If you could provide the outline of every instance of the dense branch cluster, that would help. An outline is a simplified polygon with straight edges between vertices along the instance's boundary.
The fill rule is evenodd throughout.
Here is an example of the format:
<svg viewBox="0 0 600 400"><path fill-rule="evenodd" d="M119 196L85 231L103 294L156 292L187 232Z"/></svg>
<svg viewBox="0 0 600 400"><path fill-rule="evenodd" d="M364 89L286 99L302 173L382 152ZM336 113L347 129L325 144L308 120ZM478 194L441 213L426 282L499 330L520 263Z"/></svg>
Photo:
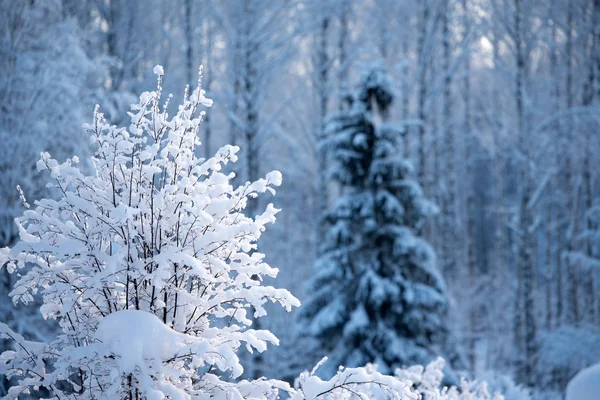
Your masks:
<svg viewBox="0 0 600 400"><path fill-rule="evenodd" d="M38 163L38 169L49 173L52 185L63 194L58 200L42 199L17 219L21 240L10 250L3 250L1 263L11 270L29 267L10 293L14 300L28 303L38 291L43 298L42 312L45 318L58 319L62 331L54 341L34 350L24 341L17 352L5 355L6 374L26 377L11 390L12 396L29 386L44 386L61 396L76 393L105 398L151 397L155 390L177 399L206 392L233 392L242 397L250 396L255 390L272 390L268 383L228 385L222 382L216 369L236 377L243 371L235 351L243 344L250 350L264 351L268 342L276 343L277 339L269 332L246 329L251 323L246 311L252 306L257 316L265 315L264 302L271 300L289 309L300 304L289 292L265 286L251 277L275 276L278 271L265 263L262 254L253 250L266 224L274 221L277 210L271 205L253 220L242 213L248 199L279 185L282 177L278 172L269 173L266 178L234 188L230 182L232 175L220 171L225 164L236 159L237 147L225 146L207 161L196 157L197 131L203 115L199 108L211 105L200 86L191 94L185 93L183 103L172 117L167 112L169 99L160 107L162 68L156 67L159 83L157 91L143 93L130 112L131 124L127 129L108 125L97 109L89 129L97 148L93 160L95 175L85 175L78 169L76 156L60 164L45 152Z"/></svg>

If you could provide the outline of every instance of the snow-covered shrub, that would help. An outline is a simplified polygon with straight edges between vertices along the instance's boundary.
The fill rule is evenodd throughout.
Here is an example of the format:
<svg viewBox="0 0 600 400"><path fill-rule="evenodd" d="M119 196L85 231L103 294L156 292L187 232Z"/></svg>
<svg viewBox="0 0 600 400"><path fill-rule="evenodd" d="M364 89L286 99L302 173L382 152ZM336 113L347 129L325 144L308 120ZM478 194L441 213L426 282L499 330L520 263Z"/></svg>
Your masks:
<svg viewBox="0 0 600 400"><path fill-rule="evenodd" d="M300 304L288 291L266 286L253 277L275 276L278 271L265 263L262 254L254 250L266 224L274 221L277 210L271 204L253 220L242 213L248 199L280 185L281 175L274 171L262 179L233 188L230 175L220 172L225 163L236 160L237 146L224 146L209 161L196 158L197 132L203 113L200 108L211 105L200 86L189 96L187 92L173 117L160 105L162 68L156 67L159 83L157 91L143 93L130 111L131 125L125 129L109 125L97 109L89 129L97 149L92 159L96 173L87 176L77 166L77 156L61 164L45 152L36 166L50 175L49 184L63 193L61 199L41 199L16 219L21 239L13 248L1 251L0 264L11 272L22 271L26 264L34 265L21 276L10 294L15 302L27 303L40 291L44 303L40 310L45 318L58 320L62 330L56 339L46 344L27 342L3 325L2 330L16 341L15 351L3 353L0 373L19 378L19 384L10 389L9 399L30 387L44 386L60 399L74 392L78 398L196 398L207 395L226 398L264 397L278 386L269 380L229 383L222 377L237 377L243 372L236 353L242 344L250 351L262 351L277 340L270 332L248 329L251 321L246 311L252 307L256 316L265 316L264 303L271 300L289 309Z"/></svg>
<svg viewBox="0 0 600 400"><path fill-rule="evenodd" d="M91 160L96 172L88 176L77 167L77 156L60 163L44 152L36 166L50 176L50 185L63 194L57 199L41 199L31 206L23 199L26 210L16 221L21 239L14 247L0 249L0 266L19 276L11 294L14 301L27 304L38 293L44 301L40 311L45 318L57 320L62 330L50 343L31 342L1 323L0 332L14 342L14 349L0 355L0 373L17 381L6 398L15 399L32 389L45 388L56 399L256 399L276 398L282 391L295 400L364 398L416 400L424 393L432 399L489 399L489 395L477 385L439 390L442 362L396 376L382 375L374 367L339 369L332 379L322 380L313 372L300 375L295 389L284 382L270 379L237 380L243 370L237 355L243 345L248 351L264 351L269 343L277 344L277 338L268 331L252 329L247 310L254 310L255 318L266 314L264 306L268 300L289 309L300 304L289 292L262 284L262 277L275 277L278 271L267 264L255 247L267 223L274 222L277 211L271 204L253 219L242 213L248 201L280 184L281 174L272 171L266 178L234 188L230 182L234 175L221 172L225 163L236 160L237 147L225 146L210 160L196 158L197 131L203 115L199 108L211 105L200 86L189 96L187 89L182 103L173 117L168 114L168 104L160 106L163 69L157 66L158 90L143 93L130 110L131 124L127 129L109 125L97 109L89 127L97 150Z"/></svg>

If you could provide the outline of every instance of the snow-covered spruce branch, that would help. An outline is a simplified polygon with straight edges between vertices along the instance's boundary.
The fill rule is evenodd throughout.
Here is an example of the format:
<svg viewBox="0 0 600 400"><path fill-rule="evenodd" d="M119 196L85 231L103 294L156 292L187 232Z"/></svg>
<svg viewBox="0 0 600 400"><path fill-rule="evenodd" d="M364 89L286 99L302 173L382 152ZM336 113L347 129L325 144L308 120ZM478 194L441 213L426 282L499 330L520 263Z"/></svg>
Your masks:
<svg viewBox="0 0 600 400"><path fill-rule="evenodd" d="M211 105L200 85L190 95L186 89L183 102L171 118L167 105L160 107L162 68L157 66L158 90L143 93L130 110L131 125L125 129L109 125L97 108L90 129L97 150L92 158L95 173L87 176L77 166L77 156L60 163L44 152L36 166L50 175L50 185L59 189L62 197L38 200L16 220L21 240L12 248L0 249L0 266L21 273L11 293L14 302L29 303L37 294L43 298L42 315L58 321L61 331L50 343L29 342L2 323L0 333L14 342L14 349L0 355L0 373L17 381L5 398L15 399L32 389L46 388L54 399L258 399L275 398L283 391L294 400L368 398L418 399L420 388L401 375L393 377L378 373L374 367L340 369L331 380L322 380L313 373L300 375L296 389L284 382L263 378L251 381L236 379L244 372L237 354L242 345L249 351L264 351L269 343L278 344L278 340L270 331L249 329L252 323L246 312L251 308L257 318L266 314L264 306L267 301L278 303L289 310L300 302L287 291L261 284L263 276L275 277L278 271L264 262L264 255L255 250L267 223L274 222L278 210L271 205L253 219L242 213L249 199L273 190L282 181L279 172L272 172L263 179L234 188L231 184L232 175L221 172L225 164L236 161L237 146L223 146L212 159L197 159L197 131L203 115L198 109ZM489 397L449 397L444 391L440 399L485 399Z"/></svg>

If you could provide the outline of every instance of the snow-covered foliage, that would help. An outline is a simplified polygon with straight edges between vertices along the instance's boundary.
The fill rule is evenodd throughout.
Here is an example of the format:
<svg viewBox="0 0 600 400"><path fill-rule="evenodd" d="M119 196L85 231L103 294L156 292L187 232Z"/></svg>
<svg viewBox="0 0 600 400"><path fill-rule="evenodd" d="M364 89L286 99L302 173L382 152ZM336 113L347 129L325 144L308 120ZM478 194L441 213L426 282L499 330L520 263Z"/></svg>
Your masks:
<svg viewBox="0 0 600 400"><path fill-rule="evenodd" d="M593 400L597 399L600 392L600 364L596 364L579 372L569 383L567 386L566 395L566 400Z"/></svg>
<svg viewBox="0 0 600 400"><path fill-rule="evenodd" d="M374 364L359 368L339 368L336 374L329 380L323 380L315 372L328 360L325 356L315 367L311 372L305 371L296 379L293 399L314 399L322 397L337 399L357 399L361 398L382 399L418 399L419 397L413 389L411 382L393 376L380 374Z"/></svg>
<svg viewBox="0 0 600 400"><path fill-rule="evenodd" d="M425 367L417 365L404 369L396 369L394 376L384 375L378 372L376 365L370 364L362 368L340 368L331 380L325 381L317 376L316 372L328 358L324 358L310 373L306 371L299 376L295 382L296 394L300 392L306 399L313 399L325 394L335 399L385 399L396 398L438 400L506 400L501 393L489 391L486 382L469 381L462 379L459 386L443 386L444 374L443 370L445 362L442 358L438 358L430 363Z"/></svg>
<svg viewBox="0 0 600 400"><path fill-rule="evenodd" d="M330 175L343 186L341 195L325 216L330 226L321 257L316 261L315 275L308 291L312 295L300 310L301 332L316 339L319 348L325 349L332 360L330 369L339 365L360 366L373 361L385 372L391 372L399 366L425 363L445 352L445 344L448 334L444 320L448 305L443 278L436 268L434 250L418 234L426 216L435 212L435 206L425 198L418 183L410 178L411 165L398 156L398 140L402 132L384 123L375 123L377 118L385 119L394 97L384 70L374 68L364 75L350 110L333 115L328 126L329 137L325 142L334 164Z"/></svg>
<svg viewBox="0 0 600 400"><path fill-rule="evenodd" d="M221 172L223 165L236 159L237 147L225 146L210 160L197 159L194 151L198 143L196 134L203 115L200 108L211 105L200 86L190 95L186 94L173 117L161 105L161 74L157 91L144 93L130 111L131 125L125 129L109 125L97 109L89 129L97 149L92 159L96 173L88 176L79 170L77 156L60 163L44 152L36 166L50 175L49 184L63 194L58 200L44 199L35 203L16 220L21 239L13 248L2 250L0 264L10 271L25 271L10 293L14 301L28 303L38 291L43 297L42 315L58 321L62 330L56 339L46 344L27 342L3 325L3 332L18 342L14 352L4 352L0 373L19 378L19 384L10 389L9 399L30 387L47 387L60 399L76 392L78 398L122 398L133 396L180 399L208 395L225 398L260 397L272 393L276 385L270 381L226 383L221 376L237 377L243 372L235 351L243 345L250 351L264 351L268 343L278 343L270 332L248 329L251 322L246 310L252 307L257 317L265 315L264 303L271 300L289 309L300 304L289 292L261 285L254 277L276 276L277 270L264 263L262 254L253 250L266 224L274 221L277 210L271 204L253 220L242 213L248 199L270 190L281 183L281 174L273 172L263 179L234 188L230 183L232 175Z"/></svg>
<svg viewBox="0 0 600 400"><path fill-rule="evenodd" d="M397 369L395 374L398 378L412 382L416 390L423 399L448 400L503 400L506 398L498 391L489 389L486 382L470 381L462 378L459 386L453 386L447 387L442 385L444 377L443 369L446 362L441 358L437 358L425 367L418 365L404 369ZM524 397L519 400L526 400Z"/></svg>

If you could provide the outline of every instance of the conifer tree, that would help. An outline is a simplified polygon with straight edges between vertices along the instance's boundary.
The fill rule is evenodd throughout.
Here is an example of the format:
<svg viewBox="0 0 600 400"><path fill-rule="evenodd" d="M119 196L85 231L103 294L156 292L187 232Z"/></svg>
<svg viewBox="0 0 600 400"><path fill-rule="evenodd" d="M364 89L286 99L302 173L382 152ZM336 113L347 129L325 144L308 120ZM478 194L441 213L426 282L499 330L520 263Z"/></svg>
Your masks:
<svg viewBox="0 0 600 400"><path fill-rule="evenodd" d="M341 195L327 213L328 230L321 257L317 260L315 275L307 292L313 294L300 309L300 320L305 334L316 339L319 348L325 350L333 361L328 368L333 369L341 364L353 366L375 361L384 372L402 365L427 362L436 354L444 354L443 345L447 335L444 319L448 306L444 282L435 265L435 255L429 244L418 235L425 218L435 212L436 206L426 199L418 183L411 179L411 165L400 157L399 141L404 129L386 122L394 97L389 78L383 69L375 67L365 73L353 98L351 107L331 117L328 125L329 137L323 144L328 150L334 164L329 174L342 186Z"/></svg>

